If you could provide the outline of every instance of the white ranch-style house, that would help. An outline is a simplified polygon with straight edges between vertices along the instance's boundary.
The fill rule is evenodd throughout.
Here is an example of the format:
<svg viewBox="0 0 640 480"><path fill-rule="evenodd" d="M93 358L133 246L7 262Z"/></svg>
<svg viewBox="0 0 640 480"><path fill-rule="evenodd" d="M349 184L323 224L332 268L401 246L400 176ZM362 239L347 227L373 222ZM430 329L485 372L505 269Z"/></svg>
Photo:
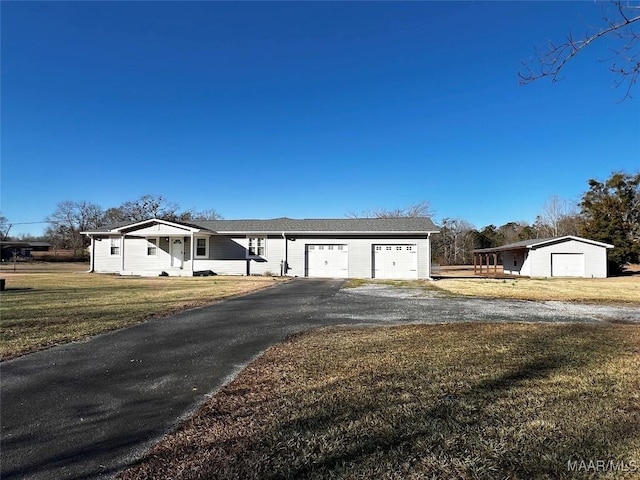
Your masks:
<svg viewBox="0 0 640 480"><path fill-rule="evenodd" d="M225 220L174 222L156 219L110 226L83 233L91 238L91 272L149 276L165 275L174 276L206 275L211 273L229 275L261 275L266 274L309 277L413 279L430 279L431 261L431 235L439 231L429 218L294 219L278 218L266 220Z"/></svg>

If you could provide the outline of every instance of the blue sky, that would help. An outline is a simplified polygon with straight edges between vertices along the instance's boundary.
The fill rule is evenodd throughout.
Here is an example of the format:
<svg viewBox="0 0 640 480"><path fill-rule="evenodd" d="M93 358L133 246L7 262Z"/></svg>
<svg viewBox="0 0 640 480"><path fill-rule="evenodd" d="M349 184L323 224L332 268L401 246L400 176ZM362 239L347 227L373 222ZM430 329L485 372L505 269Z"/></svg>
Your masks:
<svg viewBox="0 0 640 480"><path fill-rule="evenodd" d="M580 54L566 69L563 81L555 84L545 79L525 87L517 85L519 66L549 39L560 41L571 30L578 33L599 22L600 6L593 2L1 2L2 39L2 147L1 211L12 223L41 221L63 200L86 200L107 208L149 193L162 195L184 208L215 209L226 218L341 218L348 212L397 207L426 200L435 209L435 219L461 217L479 227L519 220L531 222L551 195L576 200L587 188L588 178L606 179L613 170L636 171L640 168L640 105L637 97L619 103L624 94L602 60L611 56L606 42ZM11 233L40 233L45 225L16 225Z"/></svg>

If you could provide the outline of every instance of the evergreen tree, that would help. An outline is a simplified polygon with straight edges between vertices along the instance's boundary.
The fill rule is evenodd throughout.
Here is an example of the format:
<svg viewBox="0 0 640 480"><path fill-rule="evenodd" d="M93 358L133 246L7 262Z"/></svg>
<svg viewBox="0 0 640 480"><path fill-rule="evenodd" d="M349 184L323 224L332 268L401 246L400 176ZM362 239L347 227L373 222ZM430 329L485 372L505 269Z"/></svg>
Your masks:
<svg viewBox="0 0 640 480"><path fill-rule="evenodd" d="M583 237L612 244L616 247L609 252L609 259L613 268L622 269L626 263L640 263L640 172L629 174L621 172L615 172L604 183L593 179L588 181L590 188L583 196L580 205L583 217L581 232Z"/></svg>

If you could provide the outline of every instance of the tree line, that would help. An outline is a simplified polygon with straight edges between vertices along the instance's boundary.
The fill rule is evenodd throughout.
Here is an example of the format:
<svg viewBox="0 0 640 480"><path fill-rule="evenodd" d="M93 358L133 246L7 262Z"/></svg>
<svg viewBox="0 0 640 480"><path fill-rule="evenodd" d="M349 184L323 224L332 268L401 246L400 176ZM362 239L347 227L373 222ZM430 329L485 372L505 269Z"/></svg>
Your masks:
<svg viewBox="0 0 640 480"><path fill-rule="evenodd" d="M123 202L120 206L104 209L99 205L86 201L63 201L58 203L53 213L47 216L45 220L48 224L43 236L37 238L27 235L23 235L18 239L25 240L40 240L49 242L54 249L66 249L73 250L74 254L79 253L88 245L88 238L80 232L95 229L102 226L143 221L152 218L159 218L171 221L213 220L224 218L214 209L199 211L193 209L181 210L178 204L167 200L163 195L147 194L137 199ZM0 233L3 239L10 239L7 235L10 224L6 217L0 215Z"/></svg>
<svg viewBox="0 0 640 480"><path fill-rule="evenodd" d="M588 180L589 189L581 196L580 202L572 202L553 195L544 205L532 225L524 221L512 221L500 226L489 225L479 229L465 219L448 217L442 218L439 223L440 233L432 238L432 259L442 265L462 265L472 263L472 253L473 249L492 248L524 240L548 238L570 235L579 236L615 245L608 255L612 272L619 271L628 263L640 263L640 172L633 173L615 172L604 182L593 179ZM346 216L380 218L434 216L428 202L421 202L404 208L371 210L360 213L349 212Z"/></svg>
<svg viewBox="0 0 640 480"><path fill-rule="evenodd" d="M640 172L633 174L615 172L604 182L593 179L588 180L589 189L581 196L580 202L573 203L553 195L546 203L532 225L525 222L510 222L498 227L490 225L479 230L461 219L444 218L441 222L441 233L434 238L433 245L435 260L445 265L460 264L468 264L472 262L471 252L475 249L495 247L524 240L572 235L615 245L608 255L611 272L620 272L628 263L640 263Z"/></svg>
<svg viewBox="0 0 640 480"><path fill-rule="evenodd" d="M609 256L613 269L620 269L629 263L640 263L640 171L633 174L615 171L605 182L589 179L589 187L578 202L571 202L554 195L544 205L532 225L524 221L512 221L500 226L489 225L479 229L462 218L444 217L439 222L440 234L433 236L432 247L433 260L442 265L471 264L473 249L496 247L524 240L574 235L615 245ZM171 221L190 221L223 219L215 209L201 211L180 209L178 205L159 195L144 195L139 198L105 210L98 205L85 201L65 201L58 203L54 212L45 219L49 224L42 239L50 242L54 248L81 251L87 246L88 239L80 233L102 226L122 223L143 221L150 218L159 218ZM424 201L401 208L371 210L358 213L348 211L345 216L353 218L435 217L429 203ZM0 215L0 234L6 239L8 220Z"/></svg>

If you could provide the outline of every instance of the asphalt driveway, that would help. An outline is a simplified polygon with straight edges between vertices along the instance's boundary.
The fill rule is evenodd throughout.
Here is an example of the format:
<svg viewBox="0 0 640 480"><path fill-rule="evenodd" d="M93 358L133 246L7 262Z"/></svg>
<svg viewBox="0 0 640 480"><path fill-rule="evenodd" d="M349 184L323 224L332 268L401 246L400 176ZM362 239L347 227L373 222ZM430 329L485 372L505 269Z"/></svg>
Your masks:
<svg viewBox="0 0 640 480"><path fill-rule="evenodd" d="M597 322L605 320L640 322L640 312L636 310L561 304L442 297L422 290L372 286L340 290L343 281L298 279L256 293L98 336L86 341L61 346L2 363L1 416L2 425L1 478L64 479L109 478L137 458L150 446L264 350L293 332L335 324L358 325L383 325L414 322L433 323L456 321L564 321Z"/></svg>

